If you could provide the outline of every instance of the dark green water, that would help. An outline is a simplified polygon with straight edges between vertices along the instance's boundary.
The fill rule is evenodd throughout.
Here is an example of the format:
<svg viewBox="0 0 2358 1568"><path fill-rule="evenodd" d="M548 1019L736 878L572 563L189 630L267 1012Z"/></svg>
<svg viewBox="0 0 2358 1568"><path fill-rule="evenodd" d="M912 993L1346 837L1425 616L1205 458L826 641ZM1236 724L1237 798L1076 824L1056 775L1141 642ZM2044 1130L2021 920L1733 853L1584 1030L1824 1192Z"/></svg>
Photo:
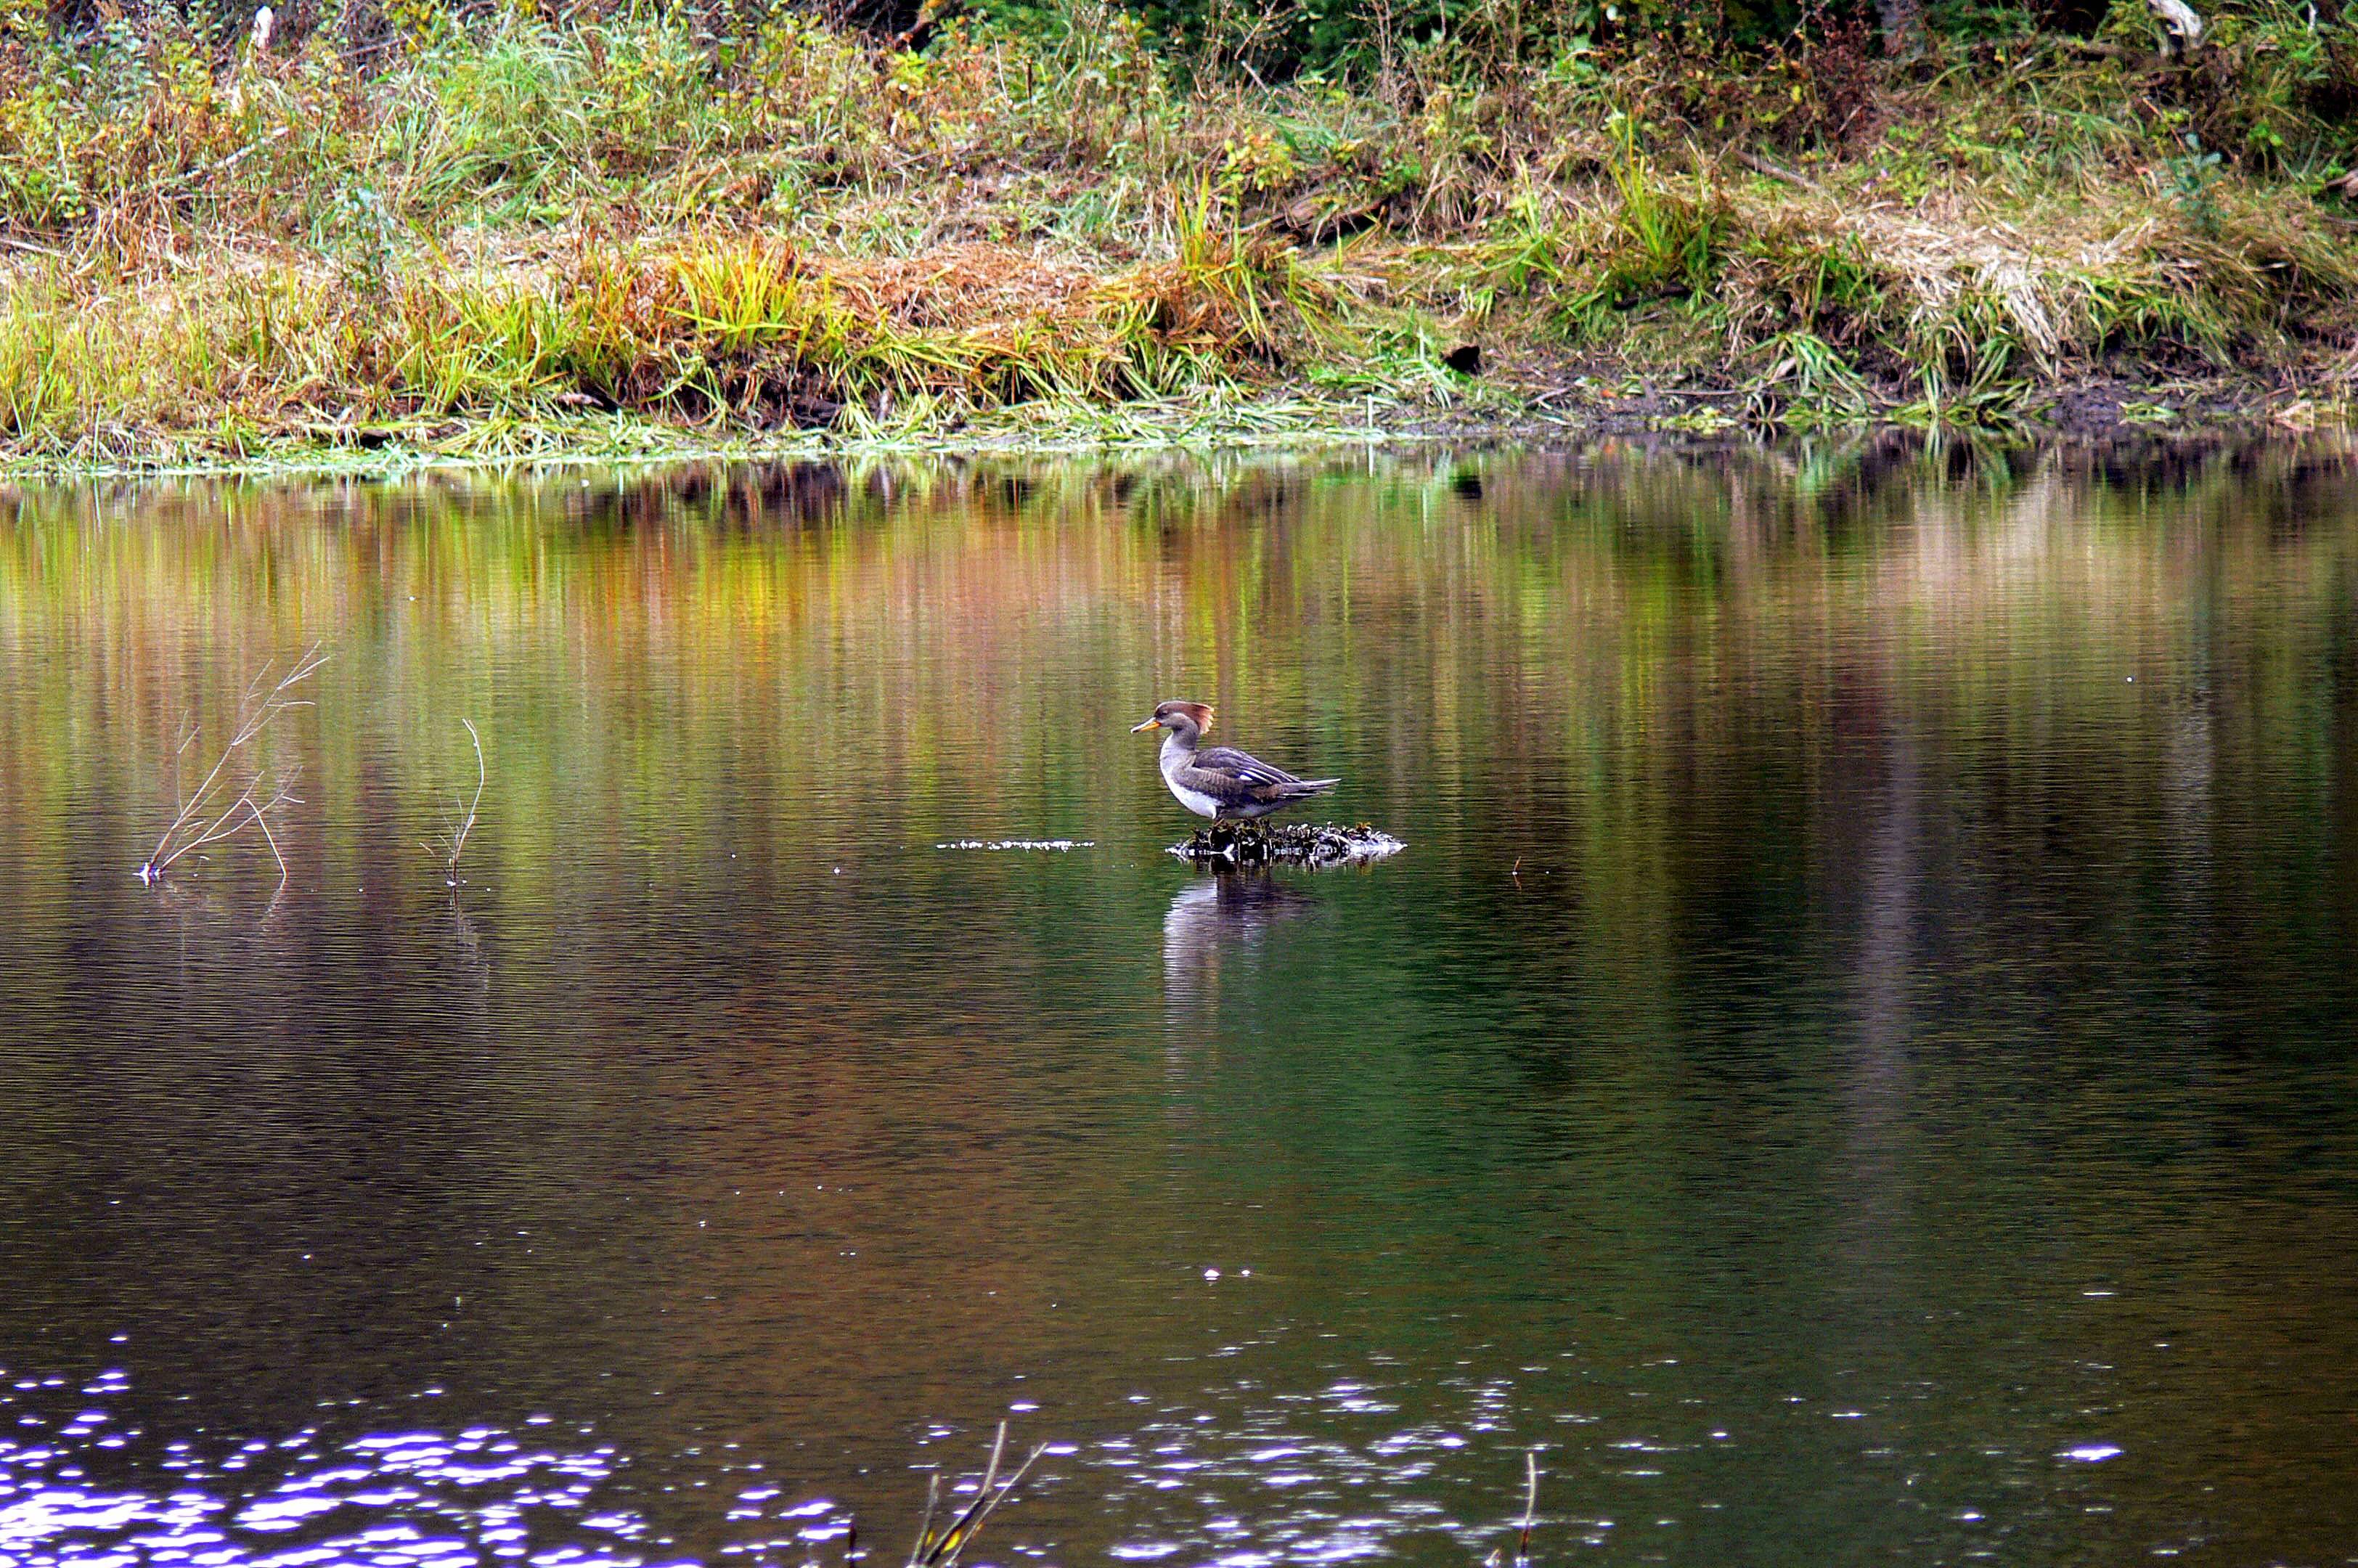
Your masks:
<svg viewBox="0 0 2358 1568"><path fill-rule="evenodd" d="M970 1479L997 1421L1051 1448L978 1560L1473 1563L1510 1539L1525 1448L1541 1450L1543 1563L2358 1563L2358 460L2333 445L1973 453L1875 442L1808 448L784 470L12 492L0 513L0 1565L833 1563L853 1518L870 1563L898 1564L931 1470ZM1345 783L1330 805L1410 844L1373 868L1215 880L1162 853L1190 827L1129 727L1163 697L1217 702L1221 740ZM246 840L142 886L182 733L217 736L253 671L318 639L331 659L272 742L304 780L281 832L290 879ZM482 730L490 779L456 897L423 850L474 774L460 718ZM948 841L1056 838L1071 850L954 850Z"/></svg>

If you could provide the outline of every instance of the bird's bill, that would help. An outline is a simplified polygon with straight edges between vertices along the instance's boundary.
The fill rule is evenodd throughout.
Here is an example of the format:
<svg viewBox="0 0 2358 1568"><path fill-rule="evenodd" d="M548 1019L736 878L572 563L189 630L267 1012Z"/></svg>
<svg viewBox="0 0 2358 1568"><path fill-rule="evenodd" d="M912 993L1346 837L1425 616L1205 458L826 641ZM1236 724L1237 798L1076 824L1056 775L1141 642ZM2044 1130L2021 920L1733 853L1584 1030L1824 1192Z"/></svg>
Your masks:
<svg viewBox="0 0 2358 1568"><path fill-rule="evenodd" d="M1143 722L1132 728L1131 733L1141 733L1163 728L1163 720L1159 718L1151 717Z"/></svg>

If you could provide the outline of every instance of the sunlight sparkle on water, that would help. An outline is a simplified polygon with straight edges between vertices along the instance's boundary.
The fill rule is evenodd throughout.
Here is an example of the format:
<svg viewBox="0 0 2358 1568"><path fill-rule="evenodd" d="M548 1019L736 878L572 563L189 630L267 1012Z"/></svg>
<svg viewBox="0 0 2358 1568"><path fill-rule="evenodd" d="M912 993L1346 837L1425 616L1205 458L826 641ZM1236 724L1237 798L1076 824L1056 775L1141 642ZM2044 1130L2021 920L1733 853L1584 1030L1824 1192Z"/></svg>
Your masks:
<svg viewBox="0 0 2358 1568"><path fill-rule="evenodd" d="M143 1442L130 1451L76 1448L109 1421L103 1411L79 1410L51 1441L0 1438L0 1561L15 1568L114 1568L135 1563L215 1568L325 1568L342 1563L378 1568L471 1568L508 1561L546 1568L637 1568L650 1558L629 1544L648 1531L636 1511L611 1507L586 1512L623 1463L610 1447L568 1451L526 1445L494 1427L472 1427L457 1435L428 1430L366 1433L331 1445L308 1431L280 1440ZM84 1394L126 1392L124 1375L113 1371L83 1388ZM818 1501L786 1511L814 1524L831 1506ZM39 1411L23 1412L20 1426L47 1424ZM20 1391L60 1385L19 1381Z"/></svg>

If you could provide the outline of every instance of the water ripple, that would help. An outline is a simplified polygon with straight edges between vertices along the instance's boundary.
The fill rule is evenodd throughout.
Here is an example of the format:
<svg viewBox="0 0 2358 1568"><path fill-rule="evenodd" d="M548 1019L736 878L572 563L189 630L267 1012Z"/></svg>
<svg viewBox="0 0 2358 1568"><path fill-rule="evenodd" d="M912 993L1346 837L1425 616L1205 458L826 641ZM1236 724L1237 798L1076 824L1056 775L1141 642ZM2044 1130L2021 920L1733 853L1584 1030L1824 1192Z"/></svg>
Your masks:
<svg viewBox="0 0 2358 1568"><path fill-rule="evenodd" d="M0 1563L14 1568L481 1568L510 1562L543 1568L641 1568L665 1542L639 1512L604 1495L626 1460L610 1446L570 1448L543 1443L538 1433L474 1427L454 1433L433 1429L373 1433L330 1444L309 1428L282 1440L146 1443L138 1430L91 1442L110 1422L106 1411L80 1410L63 1420L20 1409L14 1424L21 1430L56 1426L55 1439L0 1436ZM818 1498L764 1514L778 1487L747 1487L731 1519L773 1519L790 1527L781 1538L739 1542L725 1550L766 1558L839 1537L846 1529L834 1504ZM9 1404L66 1387L63 1379L16 1380ZM81 1389L82 1395L126 1392L125 1376L113 1371ZM102 1462L121 1472L100 1480L88 1472Z"/></svg>

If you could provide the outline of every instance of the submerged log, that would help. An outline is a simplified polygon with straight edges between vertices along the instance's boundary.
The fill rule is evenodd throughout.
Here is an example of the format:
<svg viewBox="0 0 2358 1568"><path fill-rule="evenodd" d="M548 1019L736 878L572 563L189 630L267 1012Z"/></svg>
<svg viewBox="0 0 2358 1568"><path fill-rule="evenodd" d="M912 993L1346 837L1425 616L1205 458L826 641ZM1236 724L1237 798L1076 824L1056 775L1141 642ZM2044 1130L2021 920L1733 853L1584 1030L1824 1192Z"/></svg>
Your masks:
<svg viewBox="0 0 2358 1568"><path fill-rule="evenodd" d="M1364 823L1347 827L1333 824L1263 824L1219 821L1169 849L1169 853L1190 861L1245 864L1283 864L1323 867L1368 863L1395 854L1406 847L1404 842Z"/></svg>

